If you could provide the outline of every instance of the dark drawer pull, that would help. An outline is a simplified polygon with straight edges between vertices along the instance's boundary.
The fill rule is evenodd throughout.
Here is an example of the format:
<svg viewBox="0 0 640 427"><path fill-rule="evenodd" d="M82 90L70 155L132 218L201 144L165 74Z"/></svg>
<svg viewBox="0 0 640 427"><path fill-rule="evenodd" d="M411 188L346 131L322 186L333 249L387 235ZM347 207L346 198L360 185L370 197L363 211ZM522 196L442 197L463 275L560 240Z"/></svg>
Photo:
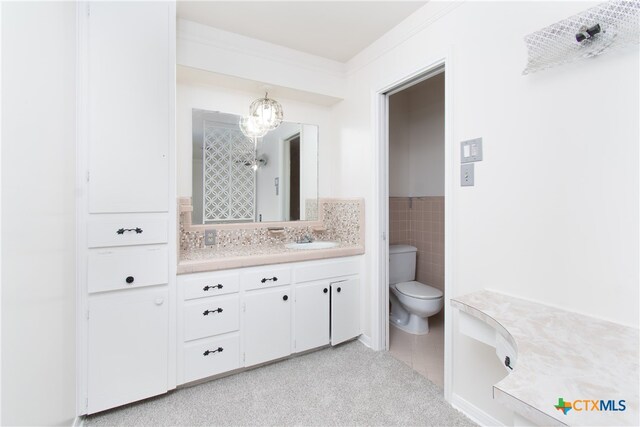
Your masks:
<svg viewBox="0 0 640 427"><path fill-rule="evenodd" d="M144 231L141 228L137 227L136 228L132 228L128 229L122 228L118 229L117 232L118 235L122 235L126 232L135 232L136 234L140 234Z"/></svg>
<svg viewBox="0 0 640 427"><path fill-rule="evenodd" d="M325 287L323 290L323 294L324 292L326 294L328 291L327 287L326 289Z"/></svg>
<svg viewBox="0 0 640 427"><path fill-rule="evenodd" d="M338 293L342 292L341 291L341 287L338 287L337 290Z"/></svg>
<svg viewBox="0 0 640 427"><path fill-rule="evenodd" d="M214 310L205 310L203 313L204 316L206 316L210 314L211 313L219 313L223 312L223 310L222 308L218 308Z"/></svg>
<svg viewBox="0 0 640 427"><path fill-rule="evenodd" d="M219 353L223 352L224 349L221 347L216 348L218 349L212 350L206 350L203 354L204 356L208 356L210 354Z"/></svg>
<svg viewBox="0 0 640 427"><path fill-rule="evenodd" d="M127 284L130 284L134 282L134 277L132 276L127 276L125 280Z"/></svg>
<svg viewBox="0 0 640 427"><path fill-rule="evenodd" d="M285 301L289 300L288 299L288 296L286 295L284 295L282 299Z"/></svg>
<svg viewBox="0 0 640 427"><path fill-rule="evenodd" d="M208 285L203 288L204 291L208 291L210 289L222 289L223 287L223 285L222 284L219 284L215 285Z"/></svg>
<svg viewBox="0 0 640 427"><path fill-rule="evenodd" d="M279 279L278 278L274 276L275 277L269 278L263 278L261 279L261 283L266 283L267 281L271 281L275 282Z"/></svg>

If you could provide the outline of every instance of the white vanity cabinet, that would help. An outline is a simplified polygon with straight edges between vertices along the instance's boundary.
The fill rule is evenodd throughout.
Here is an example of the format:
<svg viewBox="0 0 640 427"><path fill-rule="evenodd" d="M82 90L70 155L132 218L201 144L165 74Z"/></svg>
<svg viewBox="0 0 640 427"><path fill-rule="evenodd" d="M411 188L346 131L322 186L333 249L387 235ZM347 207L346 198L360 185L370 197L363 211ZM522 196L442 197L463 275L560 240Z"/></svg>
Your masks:
<svg viewBox="0 0 640 427"><path fill-rule="evenodd" d="M334 345L360 336L360 295L359 278L362 262L361 256L352 257L254 267L206 273L189 274L178 276L178 292L180 303L178 310L178 342L183 343L178 349L178 385L245 367L249 367L328 345ZM223 304L232 304L235 310L236 300L239 304L239 323L236 328L235 313ZM222 313L202 315L207 310L216 310L223 308ZM228 313L233 314L233 322L222 317Z"/></svg>
<svg viewBox="0 0 640 427"><path fill-rule="evenodd" d="M177 372L178 384L190 382L239 368L241 364L240 345L241 345L239 332L241 319L239 286L240 276L238 271L225 271L178 276L178 290L177 337L179 345L177 355Z"/></svg>
<svg viewBox="0 0 640 427"><path fill-rule="evenodd" d="M174 161L175 83L175 4L170 2L80 2L78 6L78 163L78 238L79 300L78 321L80 332L78 342L78 415L90 414L166 392L176 386L175 317L175 266L176 262L175 203Z"/></svg>
<svg viewBox="0 0 640 427"><path fill-rule="evenodd" d="M89 309L88 372L87 377L88 387L87 412L93 413L166 392L168 387L168 341L169 337L168 294L166 286L155 289L147 289L92 296L89 301Z"/></svg>
<svg viewBox="0 0 640 427"><path fill-rule="evenodd" d="M297 286L295 290L295 317L294 347L296 352L300 352L330 344L330 307L331 295L330 291L331 285L329 281L321 281Z"/></svg>
<svg viewBox="0 0 640 427"><path fill-rule="evenodd" d="M169 2L92 2L87 5L88 24L87 45L88 99L87 97L89 153L89 212L98 213L167 212L169 205L169 169L170 123L175 120L174 112L170 110L170 86L175 84L170 66L169 36L175 17Z"/></svg>
<svg viewBox="0 0 640 427"><path fill-rule="evenodd" d="M334 345L344 342L360 334L360 313L358 301L360 297L359 284L359 278L351 278L331 282L331 344Z"/></svg>
<svg viewBox="0 0 640 427"><path fill-rule="evenodd" d="M244 360L245 366L250 366L291 355L291 329L292 321L291 316L293 301L290 287L280 287L275 289L247 292L243 298L244 303L243 324L244 348Z"/></svg>

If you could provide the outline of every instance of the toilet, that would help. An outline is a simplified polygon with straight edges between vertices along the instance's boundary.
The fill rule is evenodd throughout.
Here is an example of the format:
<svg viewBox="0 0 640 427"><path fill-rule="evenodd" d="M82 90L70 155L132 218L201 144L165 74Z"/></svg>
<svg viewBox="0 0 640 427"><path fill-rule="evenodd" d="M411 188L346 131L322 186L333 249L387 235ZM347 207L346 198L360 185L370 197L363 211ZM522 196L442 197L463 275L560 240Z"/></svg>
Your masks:
<svg viewBox="0 0 640 427"><path fill-rule="evenodd" d="M408 333L418 335L423 335L429 332L428 318L440 312L443 306L443 293L434 287L415 281L417 248L409 245L389 245L389 280L391 308L390 319L391 324Z"/></svg>

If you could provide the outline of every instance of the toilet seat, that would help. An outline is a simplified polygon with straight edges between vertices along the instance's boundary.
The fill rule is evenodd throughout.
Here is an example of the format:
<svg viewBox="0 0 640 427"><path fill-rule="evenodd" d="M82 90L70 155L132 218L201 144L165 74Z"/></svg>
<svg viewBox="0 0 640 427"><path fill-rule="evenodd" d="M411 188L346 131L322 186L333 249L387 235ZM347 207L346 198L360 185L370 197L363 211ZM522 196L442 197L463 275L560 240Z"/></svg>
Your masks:
<svg viewBox="0 0 640 427"><path fill-rule="evenodd" d="M415 281L409 281L396 284L396 289L401 293L409 297L427 300L430 299L437 299L443 296L443 292L431 286Z"/></svg>

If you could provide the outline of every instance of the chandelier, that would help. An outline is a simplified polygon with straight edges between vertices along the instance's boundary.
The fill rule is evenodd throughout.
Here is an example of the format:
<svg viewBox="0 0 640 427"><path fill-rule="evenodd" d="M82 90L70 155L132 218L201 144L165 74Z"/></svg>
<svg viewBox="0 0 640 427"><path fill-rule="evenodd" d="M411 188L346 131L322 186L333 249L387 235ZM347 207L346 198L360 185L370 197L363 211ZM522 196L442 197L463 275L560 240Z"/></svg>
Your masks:
<svg viewBox="0 0 640 427"><path fill-rule="evenodd" d="M263 127L269 130L274 130L280 125L283 119L283 110L281 104L275 100L268 97L268 91L263 98L256 99L250 104L249 111L249 115L255 117L258 124Z"/></svg>
<svg viewBox="0 0 640 427"><path fill-rule="evenodd" d="M256 139L264 136L269 130L269 129L265 127L258 121L256 116L251 115L247 115L240 118L239 126L243 134L249 138Z"/></svg>
<svg viewBox="0 0 640 427"><path fill-rule="evenodd" d="M282 123L283 117L283 110L280 103L268 97L268 92L266 92L264 98L258 98L251 103L249 109L249 114L240 119L239 126L243 134L249 138L253 139L254 145L254 154L253 158L243 163L256 171L267 164L267 160L265 156L258 157L258 151L257 149L258 139L264 136L270 131L275 129Z"/></svg>

